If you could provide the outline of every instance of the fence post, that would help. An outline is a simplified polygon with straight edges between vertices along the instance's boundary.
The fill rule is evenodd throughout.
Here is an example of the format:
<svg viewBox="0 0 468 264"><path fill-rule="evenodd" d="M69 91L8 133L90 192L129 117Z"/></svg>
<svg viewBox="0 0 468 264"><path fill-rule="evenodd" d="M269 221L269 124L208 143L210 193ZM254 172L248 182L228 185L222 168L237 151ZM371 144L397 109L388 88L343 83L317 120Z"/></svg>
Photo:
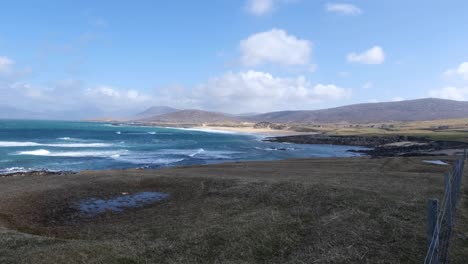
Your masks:
<svg viewBox="0 0 468 264"><path fill-rule="evenodd" d="M434 264L438 263L438 252L439 240L439 236L437 228L438 200L436 199L428 199L427 216L427 238L429 250L428 249L429 254L429 258L427 259L427 263L434 263Z"/></svg>
<svg viewBox="0 0 468 264"><path fill-rule="evenodd" d="M455 204L454 206L456 207L458 203L458 199L461 185L461 179L463 174L464 164L464 160L459 160L459 163L460 165L454 173L455 181L454 179L454 184L455 200Z"/></svg>
<svg viewBox="0 0 468 264"><path fill-rule="evenodd" d="M454 200L456 192L454 187L455 180L458 174L456 169L456 171L451 173L446 173L444 178L445 186L445 194L446 203L445 207L440 209L444 211L442 218L438 220L442 222L441 230L439 230L441 238L441 241L439 241L439 254L441 258L440 261L442 263L448 263L450 242L452 231L455 206Z"/></svg>

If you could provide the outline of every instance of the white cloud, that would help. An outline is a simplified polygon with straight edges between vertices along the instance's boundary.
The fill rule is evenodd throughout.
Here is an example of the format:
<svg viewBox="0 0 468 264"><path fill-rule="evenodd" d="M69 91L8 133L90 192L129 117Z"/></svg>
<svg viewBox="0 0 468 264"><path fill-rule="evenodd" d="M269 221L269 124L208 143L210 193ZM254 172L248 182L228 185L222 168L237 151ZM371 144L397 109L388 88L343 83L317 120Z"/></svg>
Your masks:
<svg viewBox="0 0 468 264"><path fill-rule="evenodd" d="M32 70L29 67L19 68L15 61L5 56L0 56L0 79L6 79L10 81L10 82L14 82L17 80L30 74Z"/></svg>
<svg viewBox="0 0 468 264"><path fill-rule="evenodd" d="M447 86L449 87L444 87L440 89L431 90L429 93L430 97L439 98L444 99L457 100L461 101L468 100L468 87L451 87Z"/></svg>
<svg viewBox="0 0 468 264"><path fill-rule="evenodd" d="M240 42L240 46L242 63L247 66L255 66L267 63L272 63L289 66L294 65L308 65L313 69L311 62L312 45L311 41L300 39L292 35L288 35L286 31L279 29L272 29L272 30L255 34Z"/></svg>
<svg viewBox="0 0 468 264"><path fill-rule="evenodd" d="M352 92L348 89L342 88L332 84L311 84L306 78L301 76L294 78L285 78L275 77L268 73L255 71L248 71L236 73L229 72L219 77L212 78L206 82L190 90L192 91L179 89L168 91L157 97L165 104L177 105L179 107L191 107L230 112L260 112L291 109L308 109L313 108L316 104L329 101L342 100L350 97Z"/></svg>
<svg viewBox="0 0 468 264"><path fill-rule="evenodd" d="M382 64L385 60L385 55L383 49L379 46L374 46L368 50L358 54L354 52L347 55L347 58L348 62L352 63L371 64Z"/></svg>
<svg viewBox="0 0 468 264"><path fill-rule="evenodd" d="M7 57L1 56L0 56L0 74L9 74L13 69L14 63L15 62Z"/></svg>
<svg viewBox="0 0 468 264"><path fill-rule="evenodd" d="M337 73L338 76L342 78L348 77L352 75L350 72L345 71L341 71Z"/></svg>
<svg viewBox="0 0 468 264"><path fill-rule="evenodd" d="M358 15L362 13L362 10L358 7L354 5L350 4L342 3L328 3L326 6L326 10L329 12L340 13L338 14L349 15Z"/></svg>
<svg viewBox="0 0 468 264"><path fill-rule="evenodd" d="M393 102L396 102L403 101L406 99L402 97L394 97L390 100Z"/></svg>
<svg viewBox="0 0 468 264"><path fill-rule="evenodd" d="M269 13L273 10L274 4L274 0L248 0L247 3L246 7L248 12L252 14L257 16L261 16Z"/></svg>
<svg viewBox="0 0 468 264"><path fill-rule="evenodd" d="M86 96L96 99L100 100L105 99L113 101L117 101L123 105L127 104L143 103L151 101L152 99L151 97L142 94L136 90L123 90L115 88L110 86L104 85L100 85L93 88L88 88L86 91Z"/></svg>
<svg viewBox="0 0 468 264"><path fill-rule="evenodd" d="M375 85L371 82L369 81L365 83L364 83L362 87L364 89L370 89Z"/></svg>
<svg viewBox="0 0 468 264"><path fill-rule="evenodd" d="M449 69L444 72L444 75L448 77L455 76L460 76L464 78L464 79L468 79L468 62L462 62L458 67L453 69Z"/></svg>

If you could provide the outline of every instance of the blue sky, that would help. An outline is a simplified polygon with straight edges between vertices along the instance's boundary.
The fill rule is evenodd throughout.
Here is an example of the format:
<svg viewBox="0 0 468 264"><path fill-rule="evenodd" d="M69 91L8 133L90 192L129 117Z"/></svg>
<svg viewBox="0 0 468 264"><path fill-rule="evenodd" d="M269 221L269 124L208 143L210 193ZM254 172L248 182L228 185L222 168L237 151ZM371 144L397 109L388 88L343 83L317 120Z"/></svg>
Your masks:
<svg viewBox="0 0 468 264"><path fill-rule="evenodd" d="M357 103L433 97L461 100L468 100L468 24L468 1L374 1L262 0L136 1L24 1L19 0L2 2L0 22L0 105L9 105L30 110L51 111L79 111L90 114L137 112L151 105L167 105L183 108L196 108L237 113L295 109L315 109Z"/></svg>

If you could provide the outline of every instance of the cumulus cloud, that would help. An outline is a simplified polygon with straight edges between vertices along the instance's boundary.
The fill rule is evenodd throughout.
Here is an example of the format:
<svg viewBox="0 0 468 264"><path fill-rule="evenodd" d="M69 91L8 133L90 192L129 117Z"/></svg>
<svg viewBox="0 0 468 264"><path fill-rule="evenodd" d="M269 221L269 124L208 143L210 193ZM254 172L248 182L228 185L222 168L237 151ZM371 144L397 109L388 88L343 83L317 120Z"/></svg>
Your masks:
<svg viewBox="0 0 468 264"><path fill-rule="evenodd" d="M111 86L105 85L98 85L98 86L91 88L86 89L85 95L91 99L98 100L104 104L106 103L114 105L117 103L121 105L119 106L123 108L126 106L149 102L153 100L151 97L143 94L136 90L131 89L127 90L115 88Z"/></svg>
<svg viewBox="0 0 468 264"><path fill-rule="evenodd" d="M158 98L167 104L172 102L172 105L177 104L180 108L180 103L198 108L231 112L260 112L291 109L308 109L312 108L319 103L345 99L351 97L351 90L339 87L332 84L312 84L304 77L287 78L275 77L268 73L256 71L248 71L235 73L231 72L225 74L219 77L215 77L202 84L195 87L191 90L187 90L167 91Z"/></svg>
<svg viewBox="0 0 468 264"><path fill-rule="evenodd" d="M327 3L325 7L328 12L339 13L339 14L348 15L358 15L362 13L362 10L358 7L354 5L345 3Z"/></svg>
<svg viewBox="0 0 468 264"><path fill-rule="evenodd" d="M430 97L439 98L444 99L457 100L461 101L468 100L468 87L452 87L448 86L440 89L435 89L430 91L429 93Z"/></svg>
<svg viewBox="0 0 468 264"><path fill-rule="evenodd" d="M95 85L72 79L51 82L35 83L23 78L0 78L0 105L9 105L28 110L52 113L57 113L68 118L85 118L110 115L119 116L127 116L153 105L168 105L185 109L196 108L236 113L243 112L261 112L292 109L310 109L318 107L317 104L343 100L351 97L352 91L334 84L312 83L306 78L302 76L292 77L278 77L266 72L252 71L230 72L212 78L198 85L189 88L179 87L172 87L168 89L158 89L152 92L147 92L137 89L128 89L107 85ZM15 71L16 67L12 59L2 59L2 72ZM279 59L273 56L260 59L269 61ZM287 63L305 63L293 58ZM296 37L292 40L301 42Z"/></svg>
<svg viewBox="0 0 468 264"><path fill-rule="evenodd" d="M242 63L246 66L255 66L267 63L279 64L288 66L295 65L306 65L310 66L309 69L313 69L311 62L312 44L310 41L298 38L292 35L281 29L273 29L269 31L257 33L241 41L240 46Z"/></svg>
<svg viewBox="0 0 468 264"><path fill-rule="evenodd" d="M448 77L455 76L459 76L465 79L468 79L468 62L462 62L458 67L446 70L444 73L444 75Z"/></svg>
<svg viewBox="0 0 468 264"><path fill-rule="evenodd" d="M369 89L373 88L374 84L372 82L368 81L369 82L364 83L362 87L364 89Z"/></svg>
<svg viewBox="0 0 468 264"><path fill-rule="evenodd" d="M357 53L353 52L347 55L347 61L351 63L372 64L382 64L385 60L385 54L383 50L380 46L375 46L361 53Z"/></svg>
<svg viewBox="0 0 468 264"><path fill-rule="evenodd" d="M273 9L275 0L248 0L246 6L248 12L252 14L257 16L261 16L270 13Z"/></svg>
<svg viewBox="0 0 468 264"><path fill-rule="evenodd" d="M15 82L10 85L10 88L16 91L17 93L29 98L34 99L43 99L46 97L44 89L40 87L37 87L31 84L23 82Z"/></svg>
<svg viewBox="0 0 468 264"><path fill-rule="evenodd" d="M390 100L393 102L396 102L403 101L406 99L402 97L394 97Z"/></svg>
<svg viewBox="0 0 468 264"><path fill-rule="evenodd" d="M159 89L153 93L143 93L134 89L124 89L106 85L91 86L75 80L65 80L42 86L35 86L29 83L17 82L0 91L5 96L0 98L0 103L8 103L8 99L15 98L18 102L17 106L26 109L37 109L59 111L76 111L76 109L83 109L79 116L86 116L85 110L89 112L88 117L94 117L108 113L119 113L123 116L128 115L153 105L167 105L185 109L196 108L212 111L219 111L235 113L246 112L262 112L293 109L309 109L316 108L319 103L326 103L351 98L352 90L332 84L312 83L302 76L288 78L276 77L269 73L258 71L245 71L243 72L229 72L220 76L214 77L199 85L187 88L181 87L174 87L163 89Z"/></svg>
<svg viewBox="0 0 468 264"><path fill-rule="evenodd" d="M7 74L11 72L13 68L14 63L15 62L7 57L1 56L0 57L0 74Z"/></svg>
<svg viewBox="0 0 468 264"><path fill-rule="evenodd" d="M6 79L10 81L11 82L26 76L30 74L32 70L28 67L26 67L20 68L13 59L10 58L5 56L0 56L0 80L4 80Z"/></svg>

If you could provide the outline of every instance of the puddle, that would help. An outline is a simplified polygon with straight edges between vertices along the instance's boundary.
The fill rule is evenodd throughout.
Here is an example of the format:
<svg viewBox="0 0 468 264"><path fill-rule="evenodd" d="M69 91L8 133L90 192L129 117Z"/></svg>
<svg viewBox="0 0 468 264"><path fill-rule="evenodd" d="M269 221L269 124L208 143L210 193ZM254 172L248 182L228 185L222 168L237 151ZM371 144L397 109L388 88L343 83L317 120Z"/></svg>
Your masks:
<svg viewBox="0 0 468 264"><path fill-rule="evenodd" d="M128 208L138 208L159 201L167 199L170 195L166 193L156 192L142 192L138 193L125 195L120 196L109 199L98 199L94 198L82 200L76 205L82 214L91 215L91 216L100 214L106 212L106 211L121 212Z"/></svg>
<svg viewBox="0 0 468 264"><path fill-rule="evenodd" d="M426 163L438 165L449 165L449 164L440 160L423 160L424 163Z"/></svg>

